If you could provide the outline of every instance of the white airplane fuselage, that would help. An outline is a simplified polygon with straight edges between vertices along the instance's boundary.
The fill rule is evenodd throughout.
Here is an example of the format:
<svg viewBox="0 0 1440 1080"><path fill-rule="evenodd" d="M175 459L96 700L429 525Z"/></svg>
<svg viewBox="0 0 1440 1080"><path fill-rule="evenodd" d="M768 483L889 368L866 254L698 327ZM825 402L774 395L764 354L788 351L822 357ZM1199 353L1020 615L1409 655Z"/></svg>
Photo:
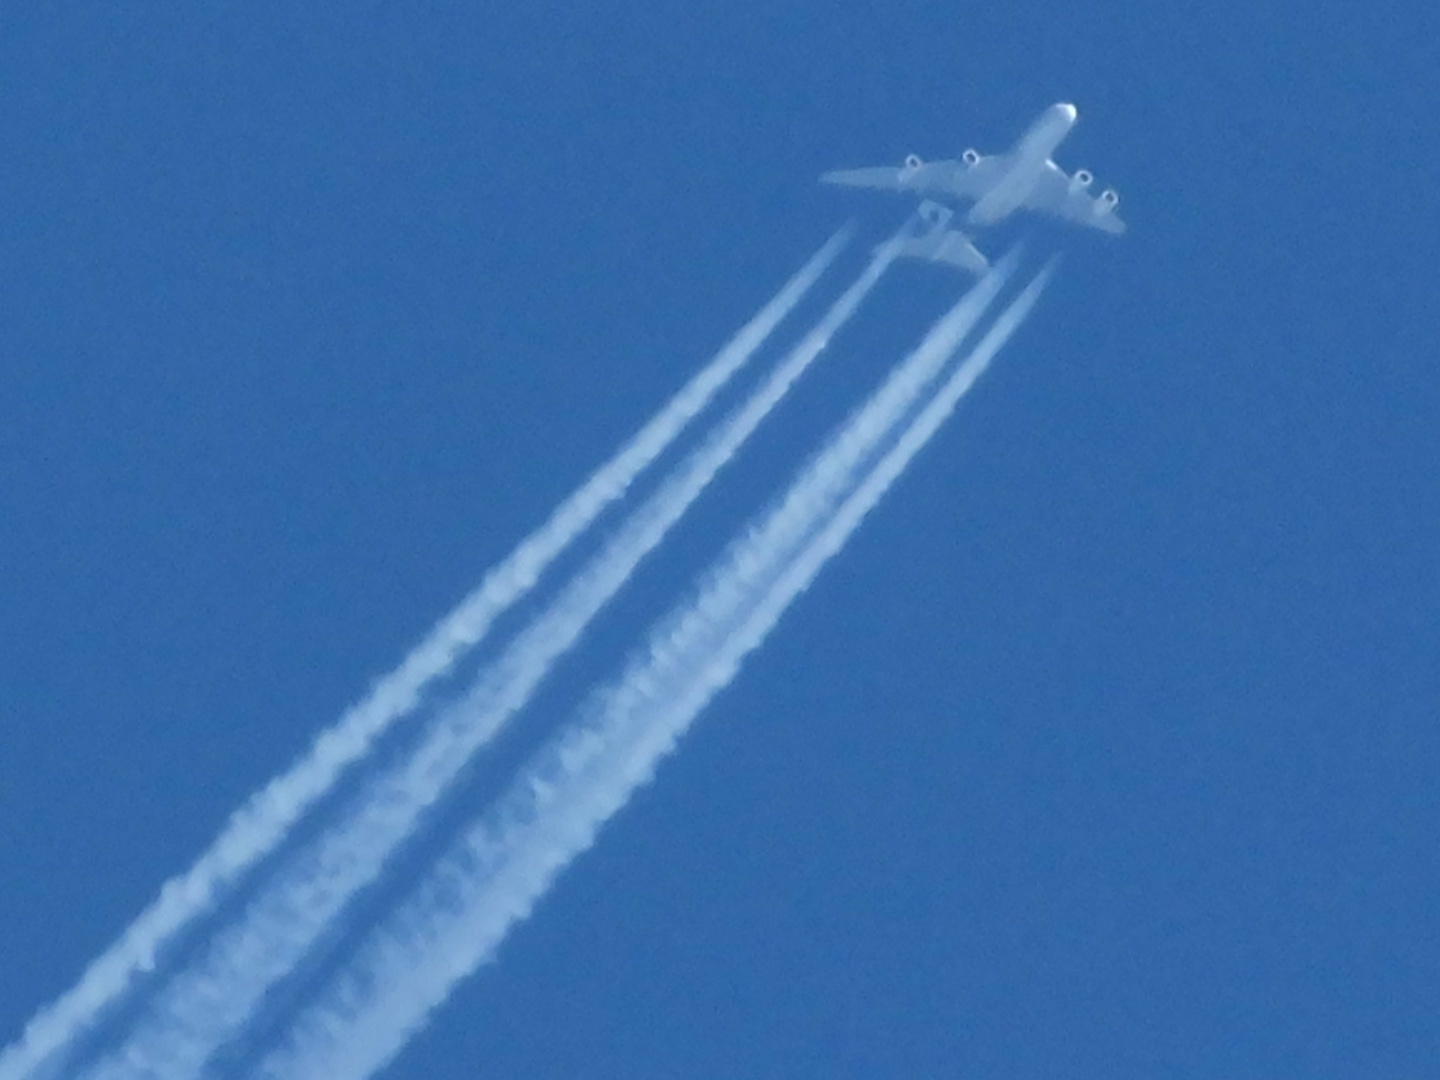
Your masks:
<svg viewBox="0 0 1440 1080"><path fill-rule="evenodd" d="M1051 156L1073 127L1078 114L1074 105L1060 102L1048 108L1022 135L1011 152L1009 165L999 182L974 204L967 216L968 223L975 226L991 225L1001 220L1020 207L1035 187Z"/></svg>

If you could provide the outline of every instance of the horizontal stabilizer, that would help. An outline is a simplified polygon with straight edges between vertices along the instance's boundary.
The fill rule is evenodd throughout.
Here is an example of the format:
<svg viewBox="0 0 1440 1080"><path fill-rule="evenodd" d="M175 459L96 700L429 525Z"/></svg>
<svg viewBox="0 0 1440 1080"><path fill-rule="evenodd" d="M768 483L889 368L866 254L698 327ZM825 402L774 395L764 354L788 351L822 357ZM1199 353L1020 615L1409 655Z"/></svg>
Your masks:
<svg viewBox="0 0 1440 1080"><path fill-rule="evenodd" d="M907 239L897 242L898 256L945 264L977 276L983 276L989 268L989 261L969 240L965 234L957 230L946 230L931 236Z"/></svg>
<svg viewBox="0 0 1440 1080"><path fill-rule="evenodd" d="M927 199L918 207L911 226L912 233L893 241L897 257L917 259L945 264L977 276L983 276L989 269L988 259L972 244L966 233L947 227L954 214L950 209Z"/></svg>

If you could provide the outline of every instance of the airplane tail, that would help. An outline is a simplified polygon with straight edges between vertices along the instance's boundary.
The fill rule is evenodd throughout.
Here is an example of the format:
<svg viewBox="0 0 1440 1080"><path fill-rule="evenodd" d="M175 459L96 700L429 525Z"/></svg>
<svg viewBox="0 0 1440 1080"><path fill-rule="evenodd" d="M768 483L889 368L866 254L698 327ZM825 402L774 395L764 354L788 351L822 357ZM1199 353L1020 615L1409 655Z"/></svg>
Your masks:
<svg viewBox="0 0 1440 1080"><path fill-rule="evenodd" d="M945 230L937 235L927 237L904 239L897 244L899 258L911 258L948 265L978 277L986 274L990 265L987 259L969 240L965 234L957 230Z"/></svg>
<svg viewBox="0 0 1440 1080"><path fill-rule="evenodd" d="M979 277L989 271L990 263L962 231L947 227L955 211L927 199L917 209L910 234L892 242L898 257L918 259L948 265Z"/></svg>

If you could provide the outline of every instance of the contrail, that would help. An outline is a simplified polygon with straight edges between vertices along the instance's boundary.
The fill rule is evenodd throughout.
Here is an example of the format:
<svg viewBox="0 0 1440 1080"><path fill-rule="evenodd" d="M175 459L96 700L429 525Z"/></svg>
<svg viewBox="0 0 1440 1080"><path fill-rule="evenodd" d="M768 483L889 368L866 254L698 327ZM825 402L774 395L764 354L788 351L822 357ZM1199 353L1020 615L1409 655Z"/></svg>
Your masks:
<svg viewBox="0 0 1440 1080"><path fill-rule="evenodd" d="M741 535L695 601L656 630L645 653L629 665L619 684L604 694L529 767L494 811L466 832L413 900L373 936L316 1004L302 1015L284 1044L265 1059L258 1072L269 1080L362 1080L386 1065L425 1023L455 984L490 957L513 925L525 917L567 864L591 845L599 828L645 782L707 702L732 680L745 656L761 645L789 604L808 586L946 418L1034 306L1052 271L1048 266L1004 312L962 365L867 474L858 469L909 411L886 391L922 369L943 366L993 296L1000 274L991 278L987 295L968 297L947 315L891 380L811 465L762 525ZM889 428L878 410L886 401L894 410Z"/></svg>
<svg viewBox="0 0 1440 1080"><path fill-rule="evenodd" d="M853 229L849 225L834 235L689 383L606 464L569 497L462 601L394 671L380 680L368 696L318 737L307 755L250 798L229 820L217 839L189 870L167 881L156 898L109 949L91 963L75 986L31 1019L20 1038L0 1055L0 1080L21 1080L53 1055L63 1051L129 989L136 977L153 970L157 957L179 932L207 913L245 873L273 851L287 831L329 791L343 770L363 757L392 724L415 708L426 685L449 672L460 655L483 637L494 619L531 589L542 573L675 439L752 356L819 279L848 241Z"/></svg>
<svg viewBox="0 0 1440 1080"><path fill-rule="evenodd" d="M88 1074L99 1080L133 1080L140 1077L176 1080L193 1075L211 1055L244 1028L267 990L296 967L336 921L346 903L381 874L390 856L415 831L425 811L451 787L468 762L523 707L558 660L765 419L858 308L895 258L894 243L884 244L865 270L750 396L675 471L561 593L481 674L462 700L439 714L412 757L376 778L354 812L327 831L249 905L237 923L218 934L195 965L174 977L123 1045Z"/></svg>

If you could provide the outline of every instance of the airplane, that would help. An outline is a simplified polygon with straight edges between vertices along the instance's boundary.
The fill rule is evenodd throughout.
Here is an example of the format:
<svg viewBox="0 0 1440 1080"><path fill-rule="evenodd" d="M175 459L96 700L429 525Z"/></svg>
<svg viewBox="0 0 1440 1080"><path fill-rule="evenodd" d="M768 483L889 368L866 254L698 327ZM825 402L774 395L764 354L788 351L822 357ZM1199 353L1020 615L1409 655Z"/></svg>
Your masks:
<svg viewBox="0 0 1440 1080"><path fill-rule="evenodd" d="M1059 103L1047 108L1007 152L987 156L968 148L959 160L922 161L917 155L908 155L901 167L878 167L826 172L820 179L828 183L944 197L972 203L965 220L975 228L999 223L1016 210L1030 210L1117 235L1127 227L1115 212L1120 197L1112 188L1095 197L1088 193L1094 176L1083 168L1068 176L1050 157L1074 125L1079 113L1073 104Z"/></svg>

